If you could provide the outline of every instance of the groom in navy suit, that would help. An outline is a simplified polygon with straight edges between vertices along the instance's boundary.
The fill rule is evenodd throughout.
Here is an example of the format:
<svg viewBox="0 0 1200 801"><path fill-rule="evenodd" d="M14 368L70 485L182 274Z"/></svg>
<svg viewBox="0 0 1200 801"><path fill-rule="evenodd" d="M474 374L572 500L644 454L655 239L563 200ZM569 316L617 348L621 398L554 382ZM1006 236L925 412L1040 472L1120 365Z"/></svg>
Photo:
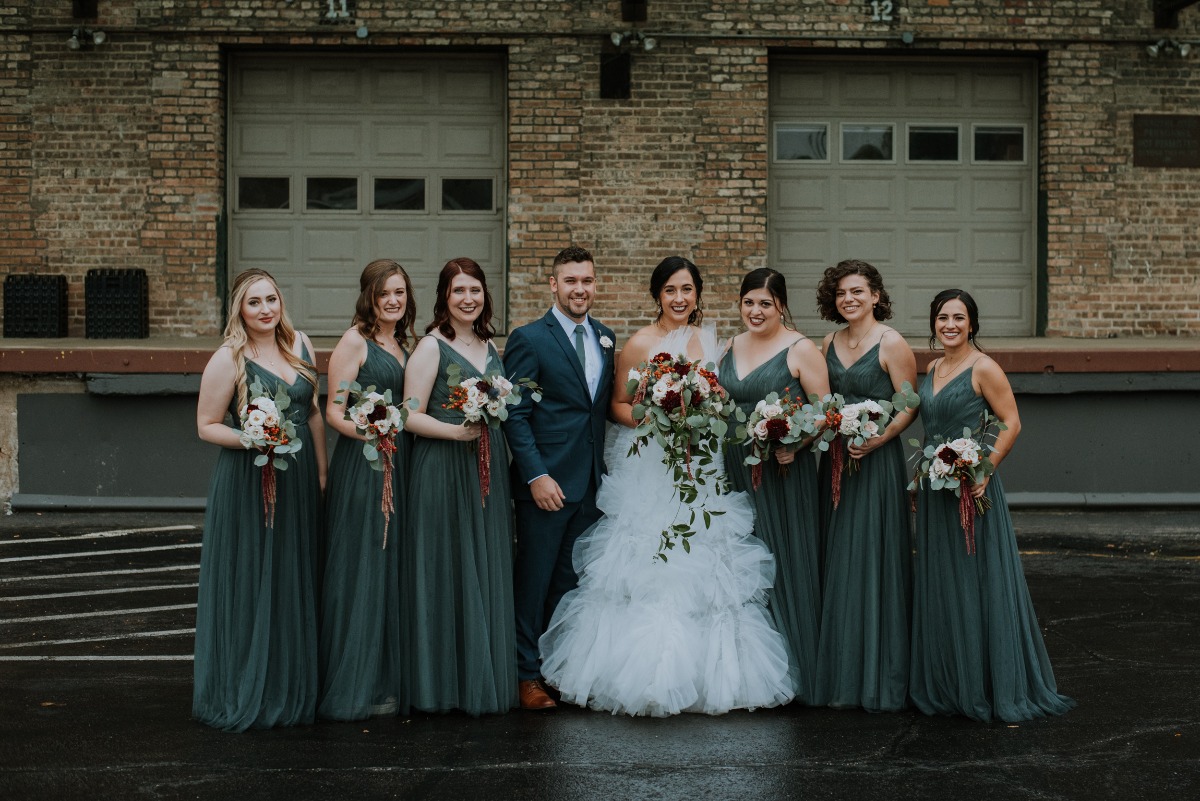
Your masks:
<svg viewBox="0 0 1200 801"><path fill-rule="evenodd" d="M589 316L595 293L595 268L590 252L570 246L555 257L549 282L555 305L540 319L513 330L507 340L503 360L508 375L531 378L542 387L543 399L535 405L526 393L521 403L510 411L504 428L511 453L517 544L514 578L519 700L523 709L550 709L556 706L541 680L538 643L561 597L576 586L577 578L572 563L572 552L577 536L600 517L595 495L604 470L603 455L605 428L614 377L614 332Z"/></svg>

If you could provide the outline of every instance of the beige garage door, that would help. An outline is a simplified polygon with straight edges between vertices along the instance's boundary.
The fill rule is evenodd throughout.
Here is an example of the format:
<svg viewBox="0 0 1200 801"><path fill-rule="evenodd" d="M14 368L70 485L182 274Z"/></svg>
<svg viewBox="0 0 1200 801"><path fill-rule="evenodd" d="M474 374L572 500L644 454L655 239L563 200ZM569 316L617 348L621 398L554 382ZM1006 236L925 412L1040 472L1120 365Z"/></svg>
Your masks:
<svg viewBox="0 0 1200 801"><path fill-rule="evenodd" d="M359 271L372 259L384 257L398 260L412 276L419 305L418 326L429 320L438 271L448 259L467 255L484 266L500 316L504 310L504 90L502 62L494 57L366 56L302 55L237 55L231 62L229 144L230 272L261 266L279 278L296 325L315 335L336 335L345 330L353 313Z"/></svg>
<svg viewBox="0 0 1200 801"><path fill-rule="evenodd" d="M962 287L975 296L985 317L985 332L994 335L1034 334L1036 105L1034 64L1023 61L853 61L779 58L772 63L770 117L769 258L788 279L794 315L807 332L829 330L813 310L813 290L824 268L846 258L860 258L880 268L894 302L895 324L905 334L928 334L928 303L943 288Z"/></svg>

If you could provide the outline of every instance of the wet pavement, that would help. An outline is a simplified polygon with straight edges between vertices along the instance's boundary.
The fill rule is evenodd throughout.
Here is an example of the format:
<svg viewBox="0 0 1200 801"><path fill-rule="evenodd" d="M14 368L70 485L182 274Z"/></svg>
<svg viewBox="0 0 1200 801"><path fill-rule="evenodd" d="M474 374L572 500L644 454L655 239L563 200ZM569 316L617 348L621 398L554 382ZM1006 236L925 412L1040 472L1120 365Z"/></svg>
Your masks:
<svg viewBox="0 0 1200 801"><path fill-rule="evenodd" d="M0 518L0 799L372 799L948 799L1157 799L1200 796L1200 511L1062 513L1026 510L1015 513L1027 576L1061 689L1080 704L1064 717L1015 725L977 723L962 719L789 707L713 717L686 715L668 719L632 719L570 708L548 713L514 713L475 720L456 714L336 723L236 735L213 731L190 720L191 642L202 517L194 514L25 514Z"/></svg>

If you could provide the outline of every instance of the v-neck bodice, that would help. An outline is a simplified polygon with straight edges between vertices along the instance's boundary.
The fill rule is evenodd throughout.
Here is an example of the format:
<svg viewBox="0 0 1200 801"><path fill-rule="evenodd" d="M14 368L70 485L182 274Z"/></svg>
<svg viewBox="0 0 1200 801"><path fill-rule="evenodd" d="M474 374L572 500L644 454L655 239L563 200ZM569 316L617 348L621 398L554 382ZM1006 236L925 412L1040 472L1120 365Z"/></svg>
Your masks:
<svg viewBox="0 0 1200 801"><path fill-rule="evenodd" d="M847 368L838 356L835 342L831 339L826 352L826 360L831 390L844 396L847 402L857 402L869 399L891 398L894 393L894 389L890 375L880 365L878 357L879 342L875 344L852 365Z"/></svg>
<svg viewBox="0 0 1200 801"><path fill-rule="evenodd" d="M787 355L794 342L786 346L742 377L738 376L736 357L732 346L728 349L721 361L719 372L721 383L738 406L748 413L753 410L757 402L773 391L781 396L786 392L794 399L804 398L804 391L799 382L788 369Z"/></svg>
<svg viewBox="0 0 1200 801"><path fill-rule="evenodd" d="M293 425L306 424L310 415L314 392L314 386L298 371L296 377L290 384L267 368L250 359L246 359L246 384L248 388L257 378L267 394L273 397L281 387L285 390L291 401L284 415ZM236 392L229 407L236 425L240 414ZM302 344L301 358L306 361L312 361L307 349Z"/></svg>
<svg viewBox="0 0 1200 801"><path fill-rule="evenodd" d="M933 370L927 373L921 383L919 393L922 400L921 414L927 438L931 440L939 436L953 438L961 437L964 428L974 429L978 427L985 412L990 410L984 398L975 394L970 377L973 372L973 365L950 379L935 395L933 391Z"/></svg>
<svg viewBox="0 0 1200 801"><path fill-rule="evenodd" d="M450 399L450 388L447 382L447 368L452 361L461 367L461 379L480 378L497 374L503 372L503 365L493 343L488 341L488 354L485 369L481 372L477 366L447 343L439 338L438 341L440 353L438 376L431 391L426 410L429 415L437 420L458 424L465 418L460 410L442 408Z"/></svg>

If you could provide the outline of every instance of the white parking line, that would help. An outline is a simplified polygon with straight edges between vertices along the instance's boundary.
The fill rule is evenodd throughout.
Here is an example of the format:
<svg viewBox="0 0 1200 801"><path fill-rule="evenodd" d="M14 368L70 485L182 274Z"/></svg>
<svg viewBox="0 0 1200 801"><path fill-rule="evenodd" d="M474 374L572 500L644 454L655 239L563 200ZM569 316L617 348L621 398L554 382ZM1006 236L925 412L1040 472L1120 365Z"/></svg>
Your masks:
<svg viewBox="0 0 1200 801"><path fill-rule="evenodd" d="M16 656L0 655L0 662L70 661L193 661L193 655L152 655L130 656L89 655L79 656Z"/></svg>
<svg viewBox="0 0 1200 801"><path fill-rule="evenodd" d="M146 573L188 570L199 569L199 563L145 568L85 572L44 575L34 575L0 578L0 584L27 581L44 581L84 577L93 577L117 575L130 575Z"/></svg>
<svg viewBox="0 0 1200 801"><path fill-rule="evenodd" d="M120 554L151 552L180 549L201 548L201 543L185 543L174 545L127 549L120 549L73 553L38 555L34 556L12 557L0 559L0 563L41 560L75 558Z"/></svg>
<svg viewBox="0 0 1200 801"><path fill-rule="evenodd" d="M40 616L20 618L0 619L0 625L73 619L130 614L128 615L196 608L196 603L141 608L109 610L69 614Z"/></svg>
<svg viewBox="0 0 1200 801"><path fill-rule="evenodd" d="M137 587L126 587L97 590L5 597L0 597L0 602L8 602L42 600L75 597L88 597L98 595L121 594L126 593L165 590L197 588L199 583L187 583L183 584L156 585Z"/></svg>
<svg viewBox="0 0 1200 801"><path fill-rule="evenodd" d="M196 633L194 628L140 632L136 632L85 638L53 640L47 641L36 641L6 644L0 644L0 649L11 649L44 646L52 646L120 640L147 637L164 637L191 634Z"/></svg>
<svg viewBox="0 0 1200 801"><path fill-rule="evenodd" d="M158 527L123 529L59 537L28 539L14 539L0 540L0 545L13 544L23 544L53 542L60 542L83 539L95 539L125 536L130 534L193 530L198 530L199 526L189 525L177 525Z"/></svg>

